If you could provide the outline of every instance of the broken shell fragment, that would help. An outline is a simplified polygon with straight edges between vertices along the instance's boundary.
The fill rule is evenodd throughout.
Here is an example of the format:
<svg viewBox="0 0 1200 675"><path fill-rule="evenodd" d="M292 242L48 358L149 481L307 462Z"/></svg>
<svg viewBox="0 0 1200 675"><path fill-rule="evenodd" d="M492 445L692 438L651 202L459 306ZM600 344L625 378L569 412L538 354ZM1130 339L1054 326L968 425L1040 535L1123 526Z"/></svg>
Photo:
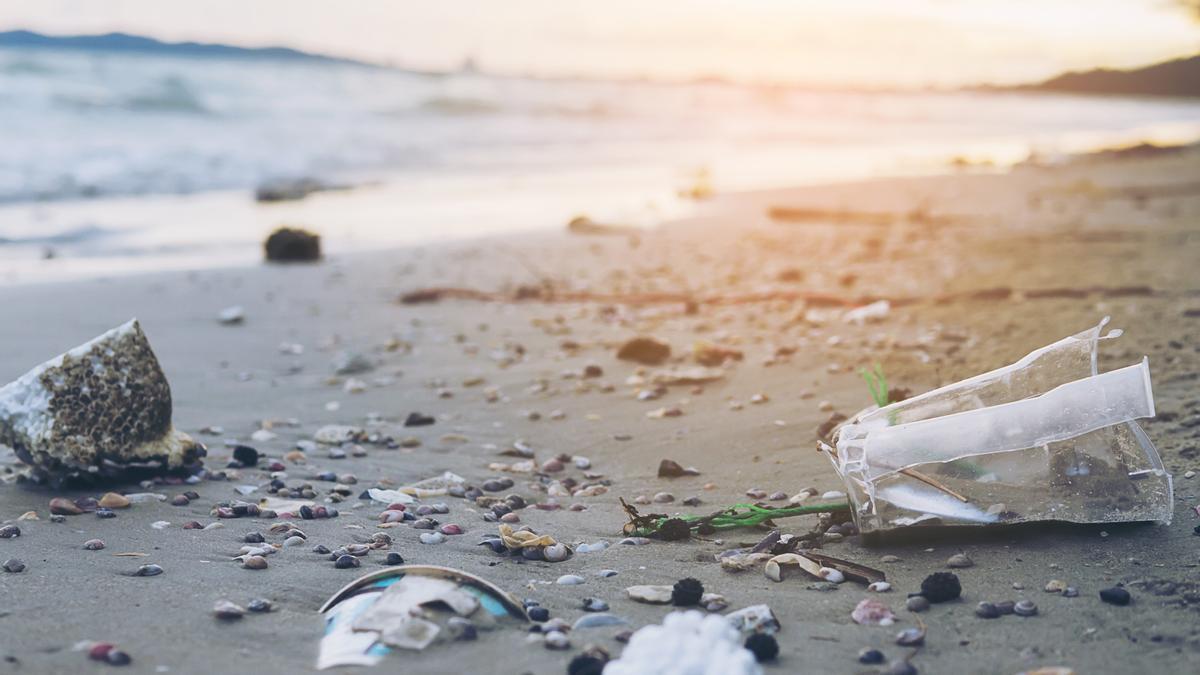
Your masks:
<svg viewBox="0 0 1200 675"><path fill-rule="evenodd" d="M885 626L892 625L895 621L895 616L888 606L876 600L870 599L863 599L851 613L851 618L860 625L876 625Z"/></svg>
<svg viewBox="0 0 1200 675"><path fill-rule="evenodd" d="M37 367L0 389L0 444L11 446L21 460L33 468L31 478L41 482L93 481L140 475L196 472L205 453L204 446L172 427L172 397L168 382L138 322L133 320Z"/></svg>

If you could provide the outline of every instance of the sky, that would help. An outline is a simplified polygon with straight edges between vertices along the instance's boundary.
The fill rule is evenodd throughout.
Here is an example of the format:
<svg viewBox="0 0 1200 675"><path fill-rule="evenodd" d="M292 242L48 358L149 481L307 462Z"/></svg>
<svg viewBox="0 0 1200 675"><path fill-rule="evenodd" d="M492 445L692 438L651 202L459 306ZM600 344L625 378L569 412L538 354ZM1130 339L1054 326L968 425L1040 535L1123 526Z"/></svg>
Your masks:
<svg viewBox="0 0 1200 675"><path fill-rule="evenodd" d="M714 76L745 81L881 87L1024 82L1075 69L1136 66L1200 51L1200 24L1177 6L1177 0L597 0L401 0L5 0L0 5L0 29L26 28L54 34L94 33L120 30L164 39L221 42L249 46L280 45L422 69L452 69L471 56L486 70L515 74L681 79Z"/></svg>

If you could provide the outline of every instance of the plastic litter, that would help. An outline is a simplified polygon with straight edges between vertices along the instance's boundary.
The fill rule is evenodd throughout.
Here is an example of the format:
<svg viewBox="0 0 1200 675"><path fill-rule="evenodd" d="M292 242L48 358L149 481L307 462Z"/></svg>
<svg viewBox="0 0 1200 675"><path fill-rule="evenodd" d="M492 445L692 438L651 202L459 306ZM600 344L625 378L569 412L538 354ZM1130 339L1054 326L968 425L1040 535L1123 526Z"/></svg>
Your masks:
<svg viewBox="0 0 1200 675"><path fill-rule="evenodd" d="M607 675L760 675L762 671L753 653L743 647L738 631L723 617L703 614L695 609L684 612L672 612L665 617L661 625L649 625L635 632L620 658L609 662L603 671Z"/></svg>
<svg viewBox="0 0 1200 675"><path fill-rule="evenodd" d="M491 629L505 623L521 625L529 620L520 603L501 589L481 578L453 568L419 565L407 565L387 568L361 577L335 593L320 609L325 618L325 632L320 644L317 666L320 670L342 666L367 666L376 664L394 648L422 650L440 639L451 639L455 632L446 628L454 617L468 618L478 629Z"/></svg>
<svg viewBox="0 0 1200 675"><path fill-rule="evenodd" d="M1100 341L1120 337L1119 329L1102 335L1108 317L1094 327L1032 352L1015 363L890 405L865 409L834 432L834 446L820 444L846 485L856 523L865 535L916 525L969 525L1053 521L1084 523L1147 521L1170 522L1172 509L1172 481L1150 439L1135 421L1155 414L1148 361L1100 374L1096 364Z"/></svg>

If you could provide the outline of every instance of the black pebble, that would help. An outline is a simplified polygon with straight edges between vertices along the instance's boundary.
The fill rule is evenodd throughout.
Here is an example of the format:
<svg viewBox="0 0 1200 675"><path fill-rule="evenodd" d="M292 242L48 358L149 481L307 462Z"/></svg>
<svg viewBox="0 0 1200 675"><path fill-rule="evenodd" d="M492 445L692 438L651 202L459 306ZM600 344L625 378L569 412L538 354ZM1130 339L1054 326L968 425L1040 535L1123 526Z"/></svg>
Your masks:
<svg viewBox="0 0 1200 675"><path fill-rule="evenodd" d="M672 603L677 606L685 607L699 604L704 592L703 584L695 578L685 578L675 583L672 590Z"/></svg>
<svg viewBox="0 0 1200 675"><path fill-rule="evenodd" d="M360 565L358 558L352 555L345 554L337 558L335 562L335 567L339 569L345 569L357 567Z"/></svg>
<svg viewBox="0 0 1200 675"><path fill-rule="evenodd" d="M758 662L765 662L773 660L777 657L779 651L779 647L775 638L769 634L761 633L756 633L749 636L744 643L745 648L751 651Z"/></svg>
<svg viewBox="0 0 1200 675"><path fill-rule="evenodd" d="M665 521L659 526L658 533L659 538L668 541L677 541L689 539L691 535L691 529L687 522L681 519L673 518Z"/></svg>
<svg viewBox="0 0 1200 675"><path fill-rule="evenodd" d="M116 649L112 649L107 654L105 658L110 665L119 666L124 666L129 664L132 662L132 658L126 652Z"/></svg>
<svg viewBox="0 0 1200 675"><path fill-rule="evenodd" d="M885 656L879 649L865 648L859 652L858 661L863 664L870 664L870 665L883 663L885 659Z"/></svg>
<svg viewBox="0 0 1200 675"><path fill-rule="evenodd" d="M330 553L330 549L323 545L317 544L319 545L314 546L312 550L315 554L326 555Z"/></svg>
<svg viewBox="0 0 1200 675"><path fill-rule="evenodd" d="M588 654L578 654L569 662L567 670L568 675L601 675L606 665L607 661L598 657Z"/></svg>
<svg viewBox="0 0 1200 675"><path fill-rule="evenodd" d="M244 535L243 540L246 543L262 543L265 541L265 537L261 533L257 532L249 532Z"/></svg>
<svg viewBox="0 0 1200 675"><path fill-rule="evenodd" d="M386 564L391 565L400 565L404 564L404 560L400 553L392 551L388 553L386 557Z"/></svg>
<svg viewBox="0 0 1200 675"><path fill-rule="evenodd" d="M436 420L434 417L417 412L413 412L408 415L404 423L405 427L427 426L434 424Z"/></svg>
<svg viewBox="0 0 1200 675"><path fill-rule="evenodd" d="M1131 600L1131 595L1127 590L1119 586L1098 591L1101 600L1109 604L1124 606L1130 604Z"/></svg>
<svg viewBox="0 0 1200 675"><path fill-rule="evenodd" d="M253 447L242 445L238 445L233 448L232 456L234 460L238 462L245 467L249 467L256 466L259 460L259 452Z"/></svg>
<svg viewBox="0 0 1200 675"><path fill-rule="evenodd" d="M960 597L962 589L960 581L955 574L947 572L937 572L926 577L921 583L921 594L932 603L946 602Z"/></svg>
<svg viewBox="0 0 1200 675"><path fill-rule="evenodd" d="M536 606L528 609L527 613L531 620L539 623L547 621L550 617L550 613L545 607Z"/></svg>

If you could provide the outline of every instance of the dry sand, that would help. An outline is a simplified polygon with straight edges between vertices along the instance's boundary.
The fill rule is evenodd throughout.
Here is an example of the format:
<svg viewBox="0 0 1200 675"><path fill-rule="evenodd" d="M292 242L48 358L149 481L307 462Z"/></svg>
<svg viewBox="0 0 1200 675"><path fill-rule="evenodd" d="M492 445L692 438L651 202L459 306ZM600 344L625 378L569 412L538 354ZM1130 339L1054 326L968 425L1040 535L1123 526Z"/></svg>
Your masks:
<svg viewBox="0 0 1200 675"><path fill-rule="evenodd" d="M967 552L978 564L960 572L964 599L926 612L927 642L911 661L923 673L1010 673L1061 664L1081 672L1193 672L1199 644L1195 482L1182 474L1200 463L1196 395L1200 204L1200 154L1190 153L1015 172L893 180L720 198L703 219L661 227L631 244L624 238L555 234L501 238L327 260L320 265L221 270L0 289L4 319L0 382L129 318L139 317L173 385L176 425L192 434L211 424L225 428L222 436L204 436L213 469L229 460L223 438L247 440L265 419L297 418L272 441L252 444L276 459L328 422L360 424L377 412L390 434L421 438L416 449L369 448L367 457L332 460L322 450L287 468L291 485L325 470L356 474L361 489L385 478L403 484L450 469L480 484L499 450L525 438L543 460L558 452L587 456L613 483L607 494L582 499L586 512L523 510L522 522L569 543L619 540L624 519L617 500L664 491L704 499L690 514L745 500L744 490L840 489L840 481L813 448L822 399L848 414L870 403L856 368L881 361L893 383L919 391L1007 363L1029 350L1112 317L1127 334L1104 354L1102 369L1126 365L1149 354L1160 418L1144 425L1176 477L1176 516L1171 526L1042 527L871 548L853 538L825 546L828 553L884 568L896 589L883 599L911 626L903 597L954 553ZM130 672L310 672L314 668L322 602L345 583L382 564L377 551L357 570L339 570L307 548L289 548L270 558L270 569L250 572L230 561L246 531L266 531L271 522L241 519L211 531L182 530L188 520L210 523L213 502L237 498L232 485L264 482L265 470L247 470L234 482L204 482L190 506L136 505L108 521L85 515L50 523L47 502L62 493L15 483L0 488L0 517L8 521L34 509L41 520L19 522L24 536L0 541L0 558L20 558L29 566L22 574L1 574L0 647L8 669L32 673L104 670L71 647L81 640L112 640L134 657ZM574 621L584 596L602 597L635 627L660 620L668 609L628 601L624 587L694 576L737 608L769 602L783 623L780 659L767 672L864 673L855 656L866 645L903 657L891 640L897 628L858 627L849 612L868 593L854 583L819 592L798 576L776 585L757 572L725 573L712 554L762 537L755 530L723 533L722 541L615 546L556 564L503 559L475 543L493 529L468 502L449 498L450 516L468 532L442 545L422 545L408 526L388 530L406 561L462 567ZM868 327L806 321L804 303L781 301L701 307L692 315L677 305L452 301L412 306L395 303L398 293L426 286L465 286L496 291L539 279L602 293L661 291L738 294L776 290L917 298ZM548 651L510 630L483 634L480 640L391 655L379 669L412 673L560 673L577 650L594 642L617 654L616 628L571 634L572 651ZM661 336L683 355L697 337L737 345L747 357L700 393L676 387L659 401L638 402L625 382L636 367L614 359L615 344L638 333ZM765 217L769 205L926 214L917 223L898 216L889 224L780 223ZM351 509L352 498L337 519L301 523L311 542L337 547L375 531L377 505ZM381 365L362 379L394 376L393 382L351 395L329 377L334 351L349 348L375 355ZM977 600L1035 600L1039 616L985 621L972 614ZM223 624L210 615L215 600L245 601L269 597L277 611ZM996 288L1079 291L942 302L935 295ZM701 469L700 477L662 480L654 472L664 456ZM1136 598L1129 608L1101 604L1096 591L1123 580ZM218 325L216 312L235 303L247 309L244 326ZM413 410L438 416L433 426L402 430L400 422ZM1079 587L1077 599L1041 592L1052 577ZM150 579L122 576L142 563L159 563L166 573ZM604 370L601 379L582 381L563 376L592 362ZM806 517L780 521L783 531L805 532L816 520ZM650 420L647 411L678 405L681 417ZM570 572L587 578L582 586L557 586L553 580ZM382 350L392 337L412 345L411 352ZM794 355L763 364L780 347L795 347ZM107 542L102 552L81 549L91 537ZM301 355L281 353L281 342L304 345ZM541 500L518 475L516 492ZM486 403L485 387L498 387L502 400ZM620 573L604 580L593 574L604 567ZM770 396L766 404L747 403L756 392ZM1148 287L1125 295L1110 289ZM463 387L475 375L487 384Z"/></svg>

